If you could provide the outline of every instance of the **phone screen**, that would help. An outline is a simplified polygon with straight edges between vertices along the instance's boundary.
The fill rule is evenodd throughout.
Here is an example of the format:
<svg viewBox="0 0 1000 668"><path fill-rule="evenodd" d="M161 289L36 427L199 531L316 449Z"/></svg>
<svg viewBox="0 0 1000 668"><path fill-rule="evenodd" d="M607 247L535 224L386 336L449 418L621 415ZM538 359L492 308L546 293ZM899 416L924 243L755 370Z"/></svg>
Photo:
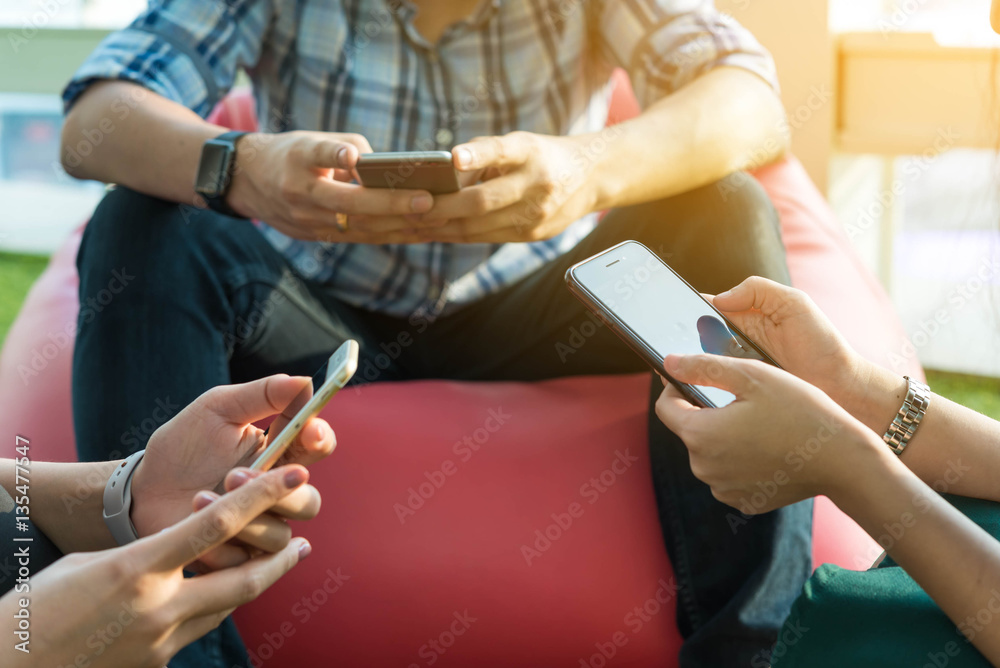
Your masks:
<svg viewBox="0 0 1000 668"><path fill-rule="evenodd" d="M573 271L576 278L607 310L613 313L662 360L669 354L695 354L704 352L766 361L739 332L731 328L720 314L654 254L639 243L628 242L579 265ZM714 387L694 386L714 405L721 408L736 399L731 393Z"/></svg>

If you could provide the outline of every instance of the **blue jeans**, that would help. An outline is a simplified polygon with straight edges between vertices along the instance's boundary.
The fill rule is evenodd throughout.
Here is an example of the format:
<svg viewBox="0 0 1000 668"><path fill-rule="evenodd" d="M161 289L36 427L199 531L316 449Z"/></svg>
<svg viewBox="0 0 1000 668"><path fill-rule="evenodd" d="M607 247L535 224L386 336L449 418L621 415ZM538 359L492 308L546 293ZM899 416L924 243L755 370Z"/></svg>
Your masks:
<svg viewBox="0 0 1000 668"><path fill-rule="evenodd" d="M432 322L420 318L400 319L355 308L334 298L322 286L300 278L251 225L206 210L185 221L177 205L120 188L106 195L87 228L79 255L81 314L75 352L73 399L77 445L82 460L107 459L141 449L154 429L210 387L279 372L311 376L342 341L354 337L362 346L357 382L426 378L469 380L537 380L561 376L634 373L648 368L606 328L599 328L578 353L559 353L571 329L592 320L562 283L567 267L624 239L645 242L700 291L718 293L754 274L789 281L775 210L755 181L738 174L725 184L714 184L667 199L612 211L573 251L500 292ZM651 376L649 440L654 485L665 541L680 587L677 604L678 624L685 641L680 660L684 668L747 665L768 649L811 569L811 504L805 503L748 519L713 498L708 487L693 477L683 443L657 420L651 408L662 386ZM232 666L241 663L226 635L212 634L176 657L171 666ZM111 299L100 298L116 275L126 283ZM410 334L410 345L395 346L402 331Z"/></svg>

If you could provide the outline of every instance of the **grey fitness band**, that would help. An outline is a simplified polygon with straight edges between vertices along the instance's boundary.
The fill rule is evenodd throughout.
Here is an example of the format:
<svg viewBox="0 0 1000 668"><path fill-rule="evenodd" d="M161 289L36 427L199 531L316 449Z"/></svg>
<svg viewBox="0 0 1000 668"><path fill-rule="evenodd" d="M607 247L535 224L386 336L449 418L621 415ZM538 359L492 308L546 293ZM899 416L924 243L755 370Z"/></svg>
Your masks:
<svg viewBox="0 0 1000 668"><path fill-rule="evenodd" d="M103 500L103 518L113 537L120 547L138 539L138 535L130 517L130 511L132 503L132 495L131 490L133 474L137 466L142 459L146 451L142 450L130 456L116 467L105 488Z"/></svg>

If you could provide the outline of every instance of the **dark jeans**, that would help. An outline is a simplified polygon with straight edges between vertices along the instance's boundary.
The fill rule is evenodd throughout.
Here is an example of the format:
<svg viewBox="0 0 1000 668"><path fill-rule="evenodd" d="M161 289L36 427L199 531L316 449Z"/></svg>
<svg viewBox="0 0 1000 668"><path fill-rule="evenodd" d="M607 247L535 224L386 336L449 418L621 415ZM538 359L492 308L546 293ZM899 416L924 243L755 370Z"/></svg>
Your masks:
<svg viewBox="0 0 1000 668"><path fill-rule="evenodd" d="M613 211L573 251L504 290L433 322L423 317L400 319L359 309L338 301L319 285L301 279L250 224L205 211L186 223L176 205L119 188L106 196L86 230L79 258L83 309L74 360L74 409L77 443L82 460L103 459L142 448L153 429L210 387L281 372L311 376L344 339L356 338L362 346L357 382L422 378L497 380L532 380L584 374L621 374L647 370L643 362L602 326L578 349L571 344L572 331L593 320L562 283L564 272L572 264L627 238L644 242L700 291L716 293L754 274L789 281L775 211L756 181L737 175L727 184L714 184L672 198ZM734 531L729 523L737 513L713 498L708 487L692 477L684 444L658 421L650 408L649 439L654 484L667 548L680 585L677 619L686 641L681 654L681 666L745 666L773 643L778 629L810 571L811 505L806 503L756 517ZM107 291L116 271L128 282L112 298L95 301L88 317L87 299ZM660 381L652 377L650 407L660 391Z"/></svg>

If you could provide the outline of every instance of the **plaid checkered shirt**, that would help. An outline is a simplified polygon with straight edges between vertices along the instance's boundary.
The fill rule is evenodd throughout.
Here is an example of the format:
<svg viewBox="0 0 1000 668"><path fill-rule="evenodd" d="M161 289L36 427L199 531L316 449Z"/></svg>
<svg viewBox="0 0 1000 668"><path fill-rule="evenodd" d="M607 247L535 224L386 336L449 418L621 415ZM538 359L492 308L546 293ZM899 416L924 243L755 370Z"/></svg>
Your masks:
<svg viewBox="0 0 1000 668"><path fill-rule="evenodd" d="M63 92L66 109L95 80L114 79L133 81L206 117L231 87L239 70L245 69L253 83L261 128L268 131L313 130L357 133L366 137L375 151L445 150L477 136L498 135L517 130L553 135L569 135L600 131L606 124L612 70L620 66L628 72L640 105L645 107L719 65L749 69L776 87L773 60L750 33L705 0L484 0L471 16L447 28L435 45L426 41L414 27L415 7L406 0L153 0L131 25L108 36L80 67ZM400 317L443 314L509 285L574 247L597 223L597 214L589 214L552 239L528 243L375 245L310 242L293 239L265 225L261 231L303 277L322 283L340 299L359 307Z"/></svg>

